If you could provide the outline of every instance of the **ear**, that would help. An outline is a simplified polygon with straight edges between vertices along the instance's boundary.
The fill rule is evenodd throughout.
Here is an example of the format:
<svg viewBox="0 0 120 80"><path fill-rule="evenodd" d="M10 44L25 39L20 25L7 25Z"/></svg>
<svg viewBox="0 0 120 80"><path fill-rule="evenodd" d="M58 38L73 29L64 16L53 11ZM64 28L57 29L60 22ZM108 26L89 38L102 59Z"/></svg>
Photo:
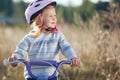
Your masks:
<svg viewBox="0 0 120 80"><path fill-rule="evenodd" d="M37 16L36 21L36 25L40 27L43 25L43 15L41 13Z"/></svg>
<svg viewBox="0 0 120 80"><path fill-rule="evenodd" d="M39 17L40 21L43 22L43 16L40 12Z"/></svg>

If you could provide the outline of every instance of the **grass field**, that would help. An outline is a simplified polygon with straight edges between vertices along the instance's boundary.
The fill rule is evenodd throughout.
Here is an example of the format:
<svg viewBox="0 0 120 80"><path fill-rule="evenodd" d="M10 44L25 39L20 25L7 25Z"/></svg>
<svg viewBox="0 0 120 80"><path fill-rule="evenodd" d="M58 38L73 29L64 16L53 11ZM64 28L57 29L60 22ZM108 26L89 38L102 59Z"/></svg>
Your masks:
<svg viewBox="0 0 120 80"><path fill-rule="evenodd" d="M114 31L115 32L110 32L106 30L103 30L99 24L99 21L96 21L97 18L93 19L89 24L89 28L87 24L83 23L79 23L79 25L71 25L63 22L58 25L58 28L63 32L67 39L71 44L73 48L78 56L82 63L82 66L80 67L74 68L63 66L60 70L60 75L59 79L62 80L120 80L120 60L119 62L120 56L120 38L119 34L120 30ZM9 57L15 49L16 46L23 36L29 32L29 28L23 28L21 29L16 27L14 28L9 27L5 26L0 26L0 80L24 80L23 73L23 66L22 64L18 66L18 69L11 69L11 67L9 66L4 66L2 63L3 59ZM64 56L61 55L60 59L65 59Z"/></svg>

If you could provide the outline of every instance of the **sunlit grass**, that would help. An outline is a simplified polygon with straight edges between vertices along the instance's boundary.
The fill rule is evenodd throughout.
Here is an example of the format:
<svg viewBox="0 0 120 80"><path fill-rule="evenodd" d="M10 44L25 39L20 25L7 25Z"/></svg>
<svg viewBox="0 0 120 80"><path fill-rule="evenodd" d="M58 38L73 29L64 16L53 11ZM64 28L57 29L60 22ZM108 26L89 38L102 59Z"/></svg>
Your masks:
<svg viewBox="0 0 120 80"><path fill-rule="evenodd" d="M119 80L120 78L120 65L119 67L120 61L119 62L120 57L120 53L119 55L120 49L120 44L119 35L116 34L116 32L112 33L106 30L101 29L101 25L100 27L99 22L97 15L96 16L89 24L89 28L87 24L82 22L77 24L80 24L81 26L76 25L72 25L64 23L64 22L58 25L58 28L63 32L67 39L71 44L72 46L82 63L81 67L73 68L70 67L65 65L60 70L60 75L59 79L62 80ZM24 28L21 29L17 28L11 28L4 26L2 27L0 27L0 80L24 80L23 71L23 65L21 65L17 68L19 69L12 70L10 66L5 66L2 64L2 60L9 57L15 49L15 48L18 43L24 36L26 34L29 32L29 28ZM65 59L65 57L61 55L60 60Z"/></svg>

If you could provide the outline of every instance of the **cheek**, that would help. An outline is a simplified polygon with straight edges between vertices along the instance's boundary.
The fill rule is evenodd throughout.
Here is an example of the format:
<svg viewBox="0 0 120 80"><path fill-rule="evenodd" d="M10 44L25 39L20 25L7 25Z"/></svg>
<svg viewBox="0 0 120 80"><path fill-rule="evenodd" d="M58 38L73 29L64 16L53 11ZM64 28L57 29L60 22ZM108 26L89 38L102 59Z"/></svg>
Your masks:
<svg viewBox="0 0 120 80"><path fill-rule="evenodd" d="M48 19L44 19L44 23L46 24L49 24L50 22L50 20Z"/></svg>

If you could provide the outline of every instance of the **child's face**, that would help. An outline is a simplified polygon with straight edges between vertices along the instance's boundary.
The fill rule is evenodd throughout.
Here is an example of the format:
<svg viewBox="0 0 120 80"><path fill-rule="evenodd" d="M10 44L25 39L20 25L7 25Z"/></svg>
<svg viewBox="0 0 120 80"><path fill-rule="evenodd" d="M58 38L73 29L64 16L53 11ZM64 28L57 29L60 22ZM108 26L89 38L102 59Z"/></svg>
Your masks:
<svg viewBox="0 0 120 80"><path fill-rule="evenodd" d="M55 9L54 7L49 7L51 8L48 8L43 11L44 16L43 17L43 21L44 25L50 28L54 28L56 26L57 22L56 14Z"/></svg>

